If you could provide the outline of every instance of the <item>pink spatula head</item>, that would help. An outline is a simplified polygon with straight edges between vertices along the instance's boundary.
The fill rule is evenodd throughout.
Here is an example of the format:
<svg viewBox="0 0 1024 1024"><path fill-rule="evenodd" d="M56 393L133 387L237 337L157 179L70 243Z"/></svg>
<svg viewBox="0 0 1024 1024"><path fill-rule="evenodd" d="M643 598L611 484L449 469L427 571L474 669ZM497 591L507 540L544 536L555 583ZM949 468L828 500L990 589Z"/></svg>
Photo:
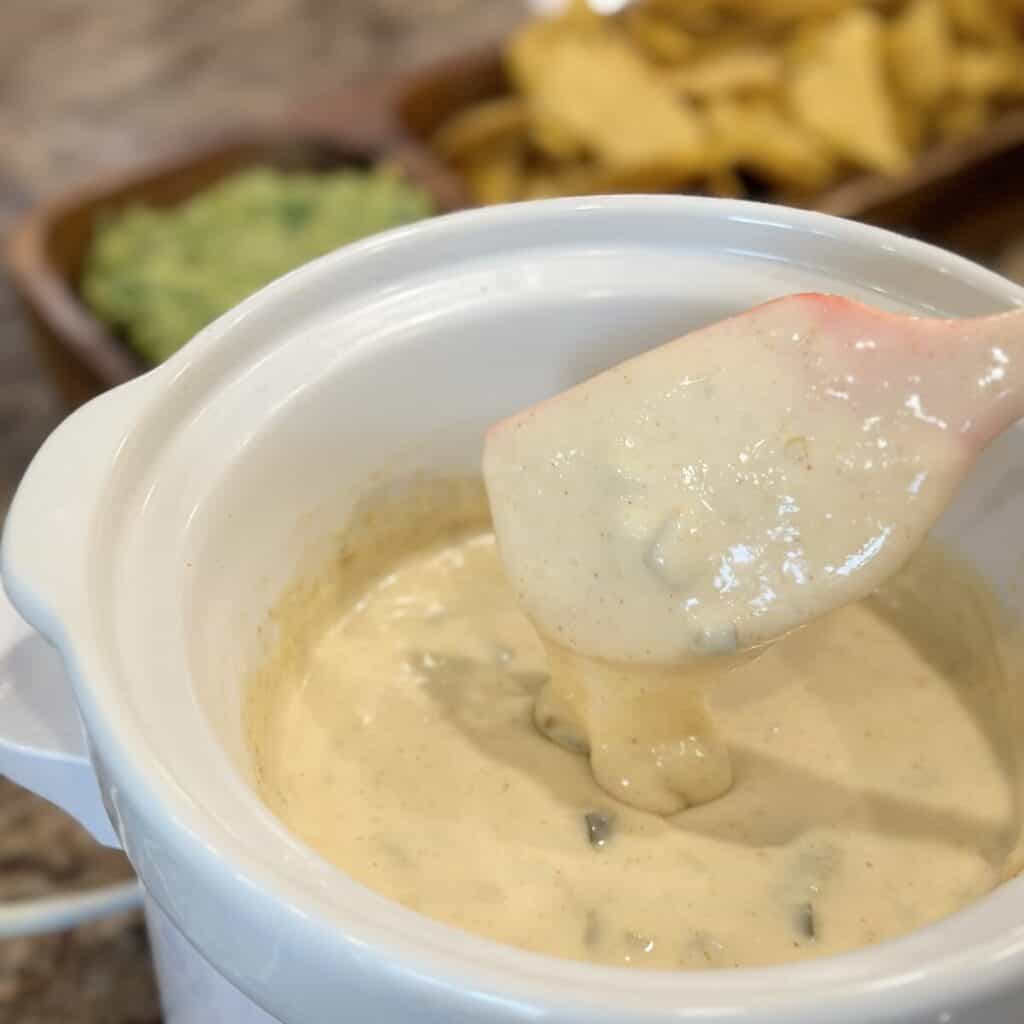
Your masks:
<svg viewBox="0 0 1024 1024"><path fill-rule="evenodd" d="M824 612L865 595L899 567L924 537L983 445L1024 414L1024 310L978 320L946 321L891 315L842 298L810 294L784 298L653 349L493 427L487 438L483 469L506 570L528 612L548 638L583 655L614 661L676 664L759 646Z"/></svg>

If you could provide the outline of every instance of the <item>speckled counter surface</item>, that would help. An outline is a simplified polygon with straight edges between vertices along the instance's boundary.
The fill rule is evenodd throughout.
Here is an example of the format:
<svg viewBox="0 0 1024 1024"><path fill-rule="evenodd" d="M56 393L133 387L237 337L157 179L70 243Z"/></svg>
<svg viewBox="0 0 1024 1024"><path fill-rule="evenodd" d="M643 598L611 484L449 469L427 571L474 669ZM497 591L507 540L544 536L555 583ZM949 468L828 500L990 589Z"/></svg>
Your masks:
<svg viewBox="0 0 1024 1024"><path fill-rule="evenodd" d="M235 123L275 116L300 101L365 77L397 71L497 37L523 13L515 0L244 0L220 4L197 0L41 0L0 4L0 237L20 211L35 199L105 170L143 160ZM137 914L54 936L0 943L0 1024L149 1024L160 1020L144 928ZM83 832L56 810L0 779L0 901L31 897L62 889L85 888L131 874L122 855L96 847ZM63 413L37 364L7 280L0 269L0 518L32 453Z"/></svg>
<svg viewBox="0 0 1024 1024"><path fill-rule="evenodd" d="M40 0L34 3L7 1L0 12L0 236L32 200L107 169L146 158L236 122L276 115L301 99L364 77L399 70L496 37L520 17L524 6L514 0L243 0L225 5L198 0ZM0 944L0 1024L147 1024L160 1019L144 930L137 914L58 935ZM129 875L122 856L97 847L62 814L0 779L0 900L37 896L60 889L83 888ZM35 360L9 286L0 269L0 517L32 453L63 413ZM1024 240L1006 255L1002 268L1024 282Z"/></svg>

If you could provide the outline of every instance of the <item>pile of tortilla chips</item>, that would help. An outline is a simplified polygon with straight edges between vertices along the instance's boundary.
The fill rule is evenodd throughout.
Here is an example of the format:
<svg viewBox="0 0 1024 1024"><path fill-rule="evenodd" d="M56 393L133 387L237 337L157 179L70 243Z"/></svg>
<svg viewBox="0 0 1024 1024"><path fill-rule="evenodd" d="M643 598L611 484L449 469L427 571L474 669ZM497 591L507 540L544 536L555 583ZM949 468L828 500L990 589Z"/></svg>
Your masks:
<svg viewBox="0 0 1024 1024"><path fill-rule="evenodd" d="M512 91L463 110L444 123L433 140L437 152L464 175L475 201L483 204L552 196L634 191L694 191L726 196L767 195L798 203L862 171L899 176L926 146L979 132L1004 110L1024 103L1024 0L895 0L873 3L854 0L634 0L613 16L598 15L585 0L576 0L558 17L531 21L509 40L504 57Z"/></svg>

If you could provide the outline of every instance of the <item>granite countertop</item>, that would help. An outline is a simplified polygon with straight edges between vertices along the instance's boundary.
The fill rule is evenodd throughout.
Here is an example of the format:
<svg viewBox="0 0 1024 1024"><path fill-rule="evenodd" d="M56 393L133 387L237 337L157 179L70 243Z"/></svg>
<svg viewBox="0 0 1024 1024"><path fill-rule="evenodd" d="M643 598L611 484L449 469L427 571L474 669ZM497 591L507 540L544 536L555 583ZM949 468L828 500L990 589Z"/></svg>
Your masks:
<svg viewBox="0 0 1024 1024"><path fill-rule="evenodd" d="M86 4L76 0L49 0L41 4L5 4L0 40L0 236L32 200L107 169L142 160L234 123L278 115L297 101L366 77L398 70L493 39L520 17L524 5L503 0L243 0L230 4L158 0ZM160 1020L144 929L136 914L58 935L0 943L0 1024L47 1024L72 1020L82 1024L141 1024ZM88 887L131 875L122 855L99 848L60 812L0 779L0 901L35 896L63 889ZM64 413L31 352L27 329L0 268L0 518L33 451ZM1024 240L1003 254L1002 269L1024 282Z"/></svg>

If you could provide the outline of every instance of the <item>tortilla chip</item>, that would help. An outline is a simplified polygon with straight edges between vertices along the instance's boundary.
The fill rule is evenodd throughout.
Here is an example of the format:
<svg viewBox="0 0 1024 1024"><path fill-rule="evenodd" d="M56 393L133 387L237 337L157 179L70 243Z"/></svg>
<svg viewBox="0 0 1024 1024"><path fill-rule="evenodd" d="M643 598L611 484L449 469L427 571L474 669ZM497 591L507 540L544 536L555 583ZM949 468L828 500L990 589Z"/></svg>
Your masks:
<svg viewBox="0 0 1024 1024"><path fill-rule="evenodd" d="M812 133L794 123L769 101L763 100L740 101L726 98L713 102L708 109L709 122L719 147L719 151L727 164L747 168L784 192L805 193L821 190L836 177L836 162L825 145Z"/></svg>
<svg viewBox="0 0 1024 1024"><path fill-rule="evenodd" d="M607 29L588 31L562 31L520 35L510 48L509 57L514 76L525 92L531 125L547 126L532 136L543 150L547 132L556 127L562 138L573 141L598 162L620 169L660 168L676 176L697 174L705 165L705 127L695 112L675 97L654 70L622 39Z"/></svg>
<svg viewBox="0 0 1024 1024"><path fill-rule="evenodd" d="M433 139L433 146L443 158L458 162L471 158L484 150L505 146L511 141L525 139L528 121L526 105L520 97L510 95L480 102L465 108L444 122Z"/></svg>
<svg viewBox="0 0 1024 1024"><path fill-rule="evenodd" d="M937 128L941 138L951 141L958 141L976 134L986 126L991 116L988 102L984 99L971 98L954 100L940 111L937 118Z"/></svg>
<svg viewBox="0 0 1024 1024"><path fill-rule="evenodd" d="M781 55L766 47L752 47L711 55L665 73L665 81L677 92L683 95L704 99L733 94L769 91L778 87L782 80L783 63Z"/></svg>
<svg viewBox="0 0 1024 1024"><path fill-rule="evenodd" d="M721 198L743 198L747 193L742 181L736 172L731 167L723 167L713 171L708 175L706 183L708 194Z"/></svg>
<svg viewBox="0 0 1024 1024"><path fill-rule="evenodd" d="M864 8L851 8L824 27L805 53L800 54L794 62L786 92L790 107L800 122L826 142L839 156L864 169L895 175L908 171L912 156L898 134L893 101L885 80L883 24L879 15Z"/></svg>
<svg viewBox="0 0 1024 1024"><path fill-rule="evenodd" d="M998 2L991 0L945 0L946 11L957 33L969 39L986 41L997 44L1004 41L1012 35L1013 25L1003 13Z"/></svg>
<svg viewBox="0 0 1024 1024"><path fill-rule="evenodd" d="M962 49L955 57L952 67L953 88L959 96L978 100L1008 95L1015 92L1022 54L1013 54L1007 50L983 48L978 46L970 46Z"/></svg>
<svg viewBox="0 0 1024 1024"><path fill-rule="evenodd" d="M624 13L623 22L627 32L643 53L655 61L667 64L678 64L693 55L697 45L693 36L684 29L673 19L647 5L631 4Z"/></svg>
<svg viewBox="0 0 1024 1024"><path fill-rule="evenodd" d="M528 118L529 134L532 143L546 156L559 161L575 161L583 158L586 150L585 144L573 131L571 126L555 112L535 104L529 108Z"/></svg>
<svg viewBox="0 0 1024 1024"><path fill-rule="evenodd" d="M469 163L462 168L462 172L468 184L471 195L475 202L481 205L488 205L509 202L522 198L524 191L524 175L521 161L515 151L509 150L501 154L489 154Z"/></svg>
<svg viewBox="0 0 1024 1024"><path fill-rule="evenodd" d="M524 193L527 198L545 198L559 196L635 193L670 192L676 190L682 183L678 178L669 176L658 169L633 170L611 167L591 162L582 162L554 168L550 167L536 170L528 175Z"/></svg>
<svg viewBox="0 0 1024 1024"><path fill-rule="evenodd" d="M955 56L955 43L943 0L915 0L891 22L887 34L887 45L889 70L897 89L910 103L927 110L933 109L947 96L952 84L952 69Z"/></svg>

